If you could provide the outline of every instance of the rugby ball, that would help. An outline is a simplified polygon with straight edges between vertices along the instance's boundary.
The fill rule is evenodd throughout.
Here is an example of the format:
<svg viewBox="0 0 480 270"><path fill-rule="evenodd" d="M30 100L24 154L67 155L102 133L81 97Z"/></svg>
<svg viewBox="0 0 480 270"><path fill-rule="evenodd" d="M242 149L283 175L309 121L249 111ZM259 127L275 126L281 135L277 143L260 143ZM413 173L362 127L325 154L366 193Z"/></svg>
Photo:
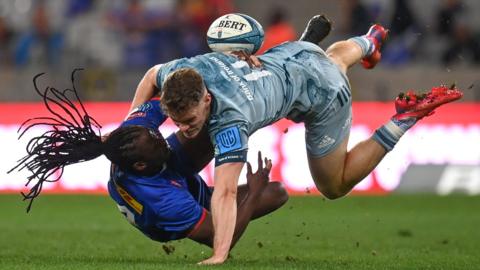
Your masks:
<svg viewBox="0 0 480 270"><path fill-rule="evenodd" d="M262 26L254 19L248 15L237 13L224 15L215 20L210 26L207 33L207 42L212 51L219 52L224 52L242 50L248 53L253 54L259 50L264 40L264 32Z"/></svg>

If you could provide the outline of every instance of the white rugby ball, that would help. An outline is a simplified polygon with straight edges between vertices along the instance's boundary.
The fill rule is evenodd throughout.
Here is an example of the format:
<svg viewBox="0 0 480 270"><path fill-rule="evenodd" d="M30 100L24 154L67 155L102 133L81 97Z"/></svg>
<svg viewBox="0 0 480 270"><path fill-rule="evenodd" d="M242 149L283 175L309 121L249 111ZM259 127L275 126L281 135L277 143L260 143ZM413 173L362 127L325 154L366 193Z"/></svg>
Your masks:
<svg viewBox="0 0 480 270"><path fill-rule="evenodd" d="M207 33L207 42L212 51L219 52L224 52L242 50L248 53L253 54L259 50L264 40L264 32L262 26L254 19L248 15L237 13L224 15L215 20L210 26Z"/></svg>

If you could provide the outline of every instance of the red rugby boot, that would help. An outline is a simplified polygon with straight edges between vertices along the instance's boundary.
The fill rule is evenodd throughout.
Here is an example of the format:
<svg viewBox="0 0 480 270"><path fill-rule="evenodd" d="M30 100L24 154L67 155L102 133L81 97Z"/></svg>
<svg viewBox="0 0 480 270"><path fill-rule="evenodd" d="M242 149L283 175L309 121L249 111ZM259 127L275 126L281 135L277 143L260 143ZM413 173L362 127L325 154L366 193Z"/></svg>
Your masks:
<svg viewBox="0 0 480 270"><path fill-rule="evenodd" d="M436 108L444 104L452 102L459 99L463 96L463 93L454 86L449 88L445 85L438 87L433 87L430 92L419 95L410 90L405 94L401 92L395 101L395 106L397 114L393 116L393 120L399 120L412 119L419 120L426 116L431 116Z"/></svg>
<svg viewBox="0 0 480 270"><path fill-rule="evenodd" d="M387 38L388 34L388 30L379 24L374 24L369 30L365 37L371 41L374 45L374 51L368 56L364 57L361 61L362 66L367 69L371 69L374 68L381 58L381 54L380 50L382 46Z"/></svg>

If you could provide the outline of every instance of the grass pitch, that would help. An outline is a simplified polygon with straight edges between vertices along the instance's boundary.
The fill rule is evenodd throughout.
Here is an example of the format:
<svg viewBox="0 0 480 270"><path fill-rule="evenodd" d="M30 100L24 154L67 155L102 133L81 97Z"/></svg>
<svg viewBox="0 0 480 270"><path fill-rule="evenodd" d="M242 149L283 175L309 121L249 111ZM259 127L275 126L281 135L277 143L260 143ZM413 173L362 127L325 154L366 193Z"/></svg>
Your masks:
<svg viewBox="0 0 480 270"><path fill-rule="evenodd" d="M397 195L382 197L366 197L352 196L334 201L325 200L320 197L293 197L283 208L267 217L252 222L241 240L232 252L232 257L226 264L213 269L480 269L480 197L453 196L443 197L428 195ZM0 195L1 214L0 223L0 269L185 269L200 268L195 263L209 256L211 250L188 240L172 242L165 245L149 240L129 224L118 211L112 200L105 196L75 196L43 195L37 199L30 214L25 214L25 203L20 201L20 195ZM163 249L174 250L169 254Z"/></svg>

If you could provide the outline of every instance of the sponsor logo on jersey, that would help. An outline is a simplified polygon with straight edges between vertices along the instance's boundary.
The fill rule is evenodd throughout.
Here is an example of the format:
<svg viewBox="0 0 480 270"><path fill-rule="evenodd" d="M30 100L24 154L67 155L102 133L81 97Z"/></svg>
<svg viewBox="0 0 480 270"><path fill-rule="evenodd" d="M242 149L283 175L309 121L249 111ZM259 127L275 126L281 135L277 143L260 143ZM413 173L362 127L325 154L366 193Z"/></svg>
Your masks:
<svg viewBox="0 0 480 270"><path fill-rule="evenodd" d="M170 180L170 183L175 186L181 188L182 188L182 185L180 184L175 180Z"/></svg>
<svg viewBox="0 0 480 270"><path fill-rule="evenodd" d="M346 120L343 126L342 125L342 129L346 129L346 128L351 126L352 119L352 115L350 114L348 118Z"/></svg>
<svg viewBox="0 0 480 270"><path fill-rule="evenodd" d="M215 159L215 166L218 166L225 163L238 162L246 162L247 158L247 150L242 150L244 151L240 151L227 153L223 155L217 156Z"/></svg>
<svg viewBox="0 0 480 270"><path fill-rule="evenodd" d="M119 194L126 203L131 207L139 214L141 215L143 211L143 205L141 204L136 200L127 192L122 188L119 185L115 184L117 190Z"/></svg>
<svg viewBox="0 0 480 270"><path fill-rule="evenodd" d="M141 111L137 111L130 113L126 119L124 120L127 121L137 118L145 117L146 115L146 113Z"/></svg>
<svg viewBox="0 0 480 270"><path fill-rule="evenodd" d="M149 103L145 103L143 104L131 111L125 120L126 121L131 120L137 118L144 117L146 116L146 112L152 108L152 105Z"/></svg>
<svg viewBox="0 0 480 270"><path fill-rule="evenodd" d="M150 103L145 103L141 105L132 110L130 113L131 114L138 112L146 112L152 108L152 104Z"/></svg>
<svg viewBox="0 0 480 270"><path fill-rule="evenodd" d="M331 145L335 143L335 139L332 138L327 135L324 135L321 140L319 144L318 145L319 148L323 148Z"/></svg>
<svg viewBox="0 0 480 270"><path fill-rule="evenodd" d="M230 79L238 83L240 88L240 91L246 96L247 100L252 101L253 99L253 93L244 81L242 81L240 77L232 71L230 67L225 64L224 62L217 58L213 56L208 59L210 59L216 63L221 69L223 69Z"/></svg>
<svg viewBox="0 0 480 270"><path fill-rule="evenodd" d="M140 105L137 110L138 111L145 112L151 109L152 107L151 103L145 103L141 105Z"/></svg>
<svg viewBox="0 0 480 270"><path fill-rule="evenodd" d="M215 138L218 149L218 154L222 154L228 152L240 149L242 145L241 143L240 132L238 127L237 126L233 126L222 130L215 135Z"/></svg>

